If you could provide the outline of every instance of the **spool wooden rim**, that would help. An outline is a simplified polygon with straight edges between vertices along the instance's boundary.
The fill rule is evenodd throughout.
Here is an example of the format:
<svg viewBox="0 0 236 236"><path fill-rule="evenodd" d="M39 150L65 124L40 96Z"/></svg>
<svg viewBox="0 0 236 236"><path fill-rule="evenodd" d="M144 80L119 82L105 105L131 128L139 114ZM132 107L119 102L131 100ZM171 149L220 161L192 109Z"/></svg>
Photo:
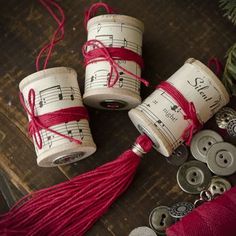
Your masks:
<svg viewBox="0 0 236 236"><path fill-rule="evenodd" d="M143 22L133 17L125 15L113 14L106 14L104 15L96 16L92 18L88 21L87 26L88 32L91 26L92 27L94 24L106 22L109 23L115 22L120 23L125 23L129 25L138 28L143 34L144 30L144 26Z"/></svg>
<svg viewBox="0 0 236 236"><path fill-rule="evenodd" d="M41 70L29 75L22 80L21 81L19 84L19 88L21 92L27 85L28 85L33 82L39 80L37 79L41 79L41 80L49 76L57 74L68 74L73 73L73 77L74 75L77 79L77 74L75 70L71 68L67 67L52 67L54 68L44 69L46 70Z"/></svg>

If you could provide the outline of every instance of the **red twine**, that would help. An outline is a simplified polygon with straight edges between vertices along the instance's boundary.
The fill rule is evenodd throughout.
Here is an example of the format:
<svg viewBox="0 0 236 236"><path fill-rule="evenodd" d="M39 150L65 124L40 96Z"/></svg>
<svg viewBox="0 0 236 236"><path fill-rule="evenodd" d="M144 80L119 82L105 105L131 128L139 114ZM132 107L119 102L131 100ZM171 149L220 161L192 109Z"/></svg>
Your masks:
<svg viewBox="0 0 236 236"><path fill-rule="evenodd" d="M83 45L82 49L82 53L84 57L85 62L85 66L91 63L101 62L102 61L106 61L110 64L111 68L109 75L108 82L108 87L113 87L119 79L119 74L118 69L119 69L130 75L136 79L143 83L147 86L149 85L149 82L127 70L119 65L115 60L124 60L133 61L137 63L142 69L143 65L143 60L141 56L128 49L122 48L107 48L101 41L94 39L88 41ZM113 74L115 74L115 78L113 79L112 80ZM92 46L92 50L88 50L90 46L91 48Z"/></svg>
<svg viewBox="0 0 236 236"><path fill-rule="evenodd" d="M65 17L63 9L61 8L59 4L58 4L52 0L38 0L46 9L51 15L57 23L58 25L58 27L54 33L51 39L50 43L45 44L41 50L40 51L36 59L35 66L36 64L36 70L39 71L40 69L40 60L43 54L46 53L46 57L44 61L43 69L46 69L47 65L52 53L52 51L55 45L64 38L64 31ZM55 8L58 13L57 14L53 8ZM59 12L59 17L58 15Z"/></svg>
<svg viewBox="0 0 236 236"><path fill-rule="evenodd" d="M208 67L212 70L213 70L215 74L219 77L221 77L221 76L223 72L223 66L221 62L218 58L214 57L216 58L212 58L208 60Z"/></svg>
<svg viewBox="0 0 236 236"><path fill-rule="evenodd" d="M63 123L69 122L72 121L78 121L82 119L88 119L88 115L87 110L83 107L71 107L42 115L38 116L35 113L35 91L32 89L30 89L28 95L28 104L29 108L26 107L22 93L20 95L20 101L25 110L29 116L30 120L28 128L29 133L34 139L39 149L43 148L42 147L42 138L40 132L40 130L44 129L55 134L67 139L76 143L81 144L81 141L64 134L58 132L50 128L49 127Z"/></svg>
<svg viewBox="0 0 236 236"><path fill-rule="evenodd" d="M194 105L193 102L188 102L187 100L174 86L167 82L162 82L161 84L157 86L157 90L159 88L163 90L169 94L178 104L181 107L185 114L184 117L185 120L189 120L192 122L191 123L184 131L182 137L186 142L187 145L190 145L192 138L193 134L202 127L202 125L199 121L197 117L196 110Z"/></svg>
<svg viewBox="0 0 236 236"><path fill-rule="evenodd" d="M85 11L84 22L84 26L87 31L87 24L90 18L94 17L97 13L99 8L104 8L108 14L112 14L116 12L109 6L109 5L105 3L100 2L98 3L92 4L90 8L89 9Z"/></svg>

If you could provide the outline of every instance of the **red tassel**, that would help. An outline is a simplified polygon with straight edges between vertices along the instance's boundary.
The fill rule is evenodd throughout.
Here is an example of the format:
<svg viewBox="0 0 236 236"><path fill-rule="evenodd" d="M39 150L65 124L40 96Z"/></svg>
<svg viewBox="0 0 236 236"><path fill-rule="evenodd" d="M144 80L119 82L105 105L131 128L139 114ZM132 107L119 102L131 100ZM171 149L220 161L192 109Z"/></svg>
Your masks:
<svg viewBox="0 0 236 236"><path fill-rule="evenodd" d="M21 200L6 214L0 218L0 235L31 235L71 235L75 235L82 236L96 221L100 217L106 212L109 207L128 187L132 181L140 161L141 154L150 151L152 147L152 143L146 135L142 135L137 138L134 148L125 152L115 160L95 169L95 170L85 173L70 180L52 187L40 190L25 197Z"/></svg>

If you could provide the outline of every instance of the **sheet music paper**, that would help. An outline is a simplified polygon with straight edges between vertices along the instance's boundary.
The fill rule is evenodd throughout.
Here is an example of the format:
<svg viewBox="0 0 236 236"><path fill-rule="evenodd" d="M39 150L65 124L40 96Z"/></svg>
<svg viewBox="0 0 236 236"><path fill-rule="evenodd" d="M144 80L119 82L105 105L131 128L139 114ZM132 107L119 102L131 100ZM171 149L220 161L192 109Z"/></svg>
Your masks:
<svg viewBox="0 0 236 236"><path fill-rule="evenodd" d="M142 39L143 29L142 23L135 19L131 17L119 15L111 15L109 14L107 15L95 17L90 20L88 24L88 40L95 39L99 40L107 47L111 47L126 48L142 56ZM95 91L99 93L98 90L102 91L108 87L108 81L110 70L110 66L108 62L99 62L95 63L92 63L86 66L85 81L85 90L84 99ZM117 89L120 93L121 99L123 93L125 100L131 93L135 97L139 98L136 105L140 103L140 82L136 79L124 72L118 69L119 73L119 81L114 85L113 89ZM118 64L123 67L127 70L138 76L142 75L140 66L136 63L131 61L121 60L117 60ZM108 89L104 91L109 95L115 90ZM128 17L129 21L127 23L126 21ZM90 101L85 99L86 103ZM127 102L129 103L129 99Z"/></svg>
<svg viewBox="0 0 236 236"><path fill-rule="evenodd" d="M158 151L165 155L170 155L183 141L182 136L183 132L191 123L190 121L183 118L185 114L176 101L167 93L161 89L156 89L149 97L144 100L142 104L129 112L130 118L136 127L146 127L153 136L153 137L157 137L160 147L156 147ZM219 109L227 104L229 100L229 97L224 87L215 75L207 69L203 64L198 61L194 61L191 63L186 63L174 74L170 77L167 81L177 88L189 102L193 102L195 106L198 118L203 123L210 119ZM143 117L148 121L147 123L139 120L138 116ZM162 147L165 142L166 147Z"/></svg>
<svg viewBox="0 0 236 236"><path fill-rule="evenodd" d="M28 107L28 96L29 90L33 88L36 94L35 101L35 115L41 115L71 107L79 107L83 106L80 91L77 80L77 75L75 71L69 68L60 67L58 68L53 68L37 72L25 78L20 84L20 89L23 94L25 102ZM77 144L54 133L43 129L40 132L43 144L41 149L38 148L34 139L34 144L37 155L39 159L50 159L50 156L56 157L60 155L58 152L58 147L64 147L63 154L68 147L68 153L70 153L70 147L76 148L79 150L83 145L88 146L95 147L87 120L82 119L56 125L51 127L50 128L60 133L74 138L80 140L82 144Z"/></svg>

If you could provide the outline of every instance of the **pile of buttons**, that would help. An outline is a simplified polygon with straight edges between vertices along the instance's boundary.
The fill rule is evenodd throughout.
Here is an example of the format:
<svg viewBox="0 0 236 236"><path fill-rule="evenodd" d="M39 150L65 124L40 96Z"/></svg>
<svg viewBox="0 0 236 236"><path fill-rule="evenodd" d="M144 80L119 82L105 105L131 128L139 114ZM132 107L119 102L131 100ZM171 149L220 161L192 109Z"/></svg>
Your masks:
<svg viewBox="0 0 236 236"><path fill-rule="evenodd" d="M216 117L216 122L219 128L224 129L226 129L229 135L235 137L236 135L236 111L233 109L228 107L224 107L216 114L215 119Z"/></svg>
<svg viewBox="0 0 236 236"><path fill-rule="evenodd" d="M149 218L149 222L150 228L145 226L134 229L129 236L148 236L165 235L165 230L170 226L193 210L196 207L206 201L210 201L215 197L223 193L231 188L231 185L229 181L221 176L228 176L236 172L236 147L228 142L224 142L223 138L216 132L212 130L203 130L194 135L190 147L191 154L196 160L187 161L189 154L188 148L184 145L179 146L171 156L166 159L168 163L179 167L177 174L177 182L180 188L185 192L191 194L199 194L199 198L194 203L188 202L179 202L169 207L167 206L158 206L151 211ZM228 134L232 136L236 136L236 111L230 108L225 107L216 114L216 121L219 127L223 129L227 129Z"/></svg>

